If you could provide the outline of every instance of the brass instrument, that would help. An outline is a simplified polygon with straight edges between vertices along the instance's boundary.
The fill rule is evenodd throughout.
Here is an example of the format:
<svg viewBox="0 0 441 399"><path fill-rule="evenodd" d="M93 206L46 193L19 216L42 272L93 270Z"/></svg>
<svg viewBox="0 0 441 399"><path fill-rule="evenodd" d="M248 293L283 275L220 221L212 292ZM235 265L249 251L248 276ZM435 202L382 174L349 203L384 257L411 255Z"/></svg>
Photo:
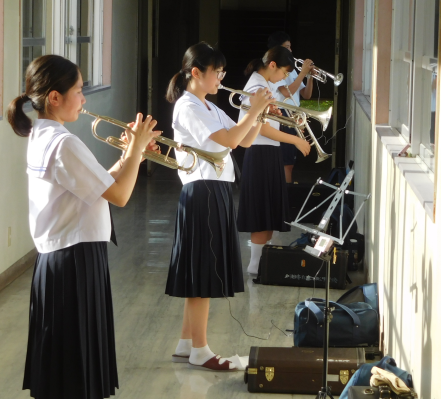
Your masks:
<svg viewBox="0 0 441 399"><path fill-rule="evenodd" d="M327 83L327 77L329 77L334 80L334 84L335 86L339 86L342 82L344 78L344 74L340 73L336 76L319 68L314 66L314 68L315 74L311 74L312 77L323 83ZM297 70L301 71L302 67L297 64L303 64L305 60L294 58L295 62L295 66Z"/></svg>
<svg viewBox="0 0 441 399"><path fill-rule="evenodd" d="M220 152L210 152L188 146L165 137L158 136L153 139L170 147L165 155L156 153L156 152L147 150L143 152L142 156L147 159L173 169L178 169L187 172L188 175L193 172L198 158L203 160L210 164L215 170L217 177L221 176L226 165L224 158L230 153L230 148ZM92 124L92 133L95 138L125 152L128 147L128 143L118 138L111 136L104 138L100 136L96 133L97 126L100 121L104 121L120 127L124 129L132 130L128 124L106 116L102 116L82 109L81 113L89 115L96 119ZM184 167L183 165L179 165L175 158L168 157L172 147L178 151L182 151L193 156L192 164L188 167Z"/></svg>
<svg viewBox="0 0 441 399"><path fill-rule="evenodd" d="M294 120L290 117L281 116L273 113L269 113L268 109L261 114L261 118L265 118L270 119L290 127L302 127L306 121L306 117L313 118L321 123L323 132L327 129L332 113L332 107L323 112L311 110L277 101L273 101L269 104L275 105L279 108L291 111L291 112L295 118ZM250 106L244 105L239 106L233 103L232 99L236 93L245 96L250 97L254 94L240 90L235 90L219 84L219 88L232 92L230 96L230 104L234 107L246 111L250 110Z"/></svg>
<svg viewBox="0 0 441 399"><path fill-rule="evenodd" d="M332 156L332 155L324 152L317 140L309 125L306 120L305 127L308 132L309 136L304 134L302 130L294 126L297 132L299 137L309 142L311 146L315 146L317 153L318 157L316 163L322 162ZM296 103L290 90L287 84L285 87L287 90L293 103ZM287 110L286 111L290 116L292 111ZM284 101L288 100L290 98L286 98Z"/></svg>

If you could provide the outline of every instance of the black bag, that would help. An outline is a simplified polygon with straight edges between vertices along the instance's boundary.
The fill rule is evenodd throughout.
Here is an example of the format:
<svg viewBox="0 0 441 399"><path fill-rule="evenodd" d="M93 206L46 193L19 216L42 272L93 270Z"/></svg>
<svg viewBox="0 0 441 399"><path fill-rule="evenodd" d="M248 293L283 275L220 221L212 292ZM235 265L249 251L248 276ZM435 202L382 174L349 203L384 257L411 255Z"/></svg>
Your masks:
<svg viewBox="0 0 441 399"><path fill-rule="evenodd" d="M290 210L290 215L293 222L295 220L303 205L313 185L308 183L294 183L290 184L287 184L288 197ZM316 185L301 214L304 215L310 211L335 192L333 188L328 187L324 185ZM300 220L300 223L312 223L317 225L320 221L324 212L329 204L331 200L330 200Z"/></svg>
<svg viewBox="0 0 441 399"><path fill-rule="evenodd" d="M357 230L357 224L355 220L354 221L350 228L349 227L351 223L354 218L354 214L348 205L344 203L343 210L343 215L341 220L342 224L342 234L344 235L348 229L349 228L348 232L343 243L342 248L346 250L349 249L350 243L350 239L356 238ZM340 220L341 206L337 205L332 214L329 222L327 230L327 234L328 234L334 237L340 237Z"/></svg>
<svg viewBox="0 0 441 399"><path fill-rule="evenodd" d="M348 391L348 399L378 399L382 398L389 399L410 399L417 398L415 391L411 390L411 393L397 395L388 385L383 385L378 387L364 386L351 386Z"/></svg>
<svg viewBox="0 0 441 399"><path fill-rule="evenodd" d="M258 278L254 282L266 285L279 285L288 286L311 287L324 288L325 284L326 263L323 261L303 251L303 247L276 246L272 245L265 245L263 248L259 266ZM337 250L336 264L331 264L330 287L336 289L344 289L346 285L348 252L344 250Z"/></svg>
<svg viewBox="0 0 441 399"><path fill-rule="evenodd" d="M332 169L329 175L325 181L330 184L334 185L338 187L342 184L345 178L346 178L347 172L346 168L342 167L337 167ZM352 211L354 208L354 196L350 194L345 194L344 201L350 208ZM347 187L347 190L354 191L354 179L352 179L350 183ZM351 160L350 163L354 163Z"/></svg>
<svg viewBox="0 0 441 399"><path fill-rule="evenodd" d="M334 308L332 312L332 318L329 327L329 346L342 347L370 346L377 345L379 341L378 313L368 303L361 302L350 303L345 305L335 302L329 302L330 306ZM324 308L326 304L324 299L315 298L311 298L296 305L294 320L294 345L301 347L318 347L323 346L323 336L326 325L324 318Z"/></svg>

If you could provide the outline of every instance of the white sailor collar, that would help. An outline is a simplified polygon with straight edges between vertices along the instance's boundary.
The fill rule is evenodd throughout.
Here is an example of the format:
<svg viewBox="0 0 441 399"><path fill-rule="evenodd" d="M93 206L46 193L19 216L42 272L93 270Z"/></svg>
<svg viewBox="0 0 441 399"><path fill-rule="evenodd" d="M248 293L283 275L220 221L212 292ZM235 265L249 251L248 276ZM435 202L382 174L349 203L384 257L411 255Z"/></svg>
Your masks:
<svg viewBox="0 0 441 399"><path fill-rule="evenodd" d="M27 155L27 173L36 177L42 178L46 172L52 153L60 142L62 140L68 136L74 136L61 124L53 120L45 119L35 119L29 139Z"/></svg>

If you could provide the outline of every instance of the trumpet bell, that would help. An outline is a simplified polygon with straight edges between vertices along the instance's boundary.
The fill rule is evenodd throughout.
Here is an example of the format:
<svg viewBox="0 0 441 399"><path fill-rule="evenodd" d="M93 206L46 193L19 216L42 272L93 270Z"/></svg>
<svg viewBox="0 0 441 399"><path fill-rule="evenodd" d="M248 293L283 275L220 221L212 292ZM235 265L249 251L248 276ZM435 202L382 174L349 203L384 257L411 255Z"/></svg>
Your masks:
<svg viewBox="0 0 441 399"><path fill-rule="evenodd" d="M342 82L344 79L344 75L341 73L340 73L335 77L334 84L335 86L339 86Z"/></svg>

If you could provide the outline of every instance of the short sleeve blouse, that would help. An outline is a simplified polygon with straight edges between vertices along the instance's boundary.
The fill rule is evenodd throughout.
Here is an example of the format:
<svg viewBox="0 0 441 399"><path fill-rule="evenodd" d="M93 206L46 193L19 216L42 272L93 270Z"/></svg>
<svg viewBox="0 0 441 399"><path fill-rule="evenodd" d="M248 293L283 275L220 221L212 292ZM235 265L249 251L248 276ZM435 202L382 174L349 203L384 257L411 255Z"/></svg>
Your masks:
<svg viewBox="0 0 441 399"><path fill-rule="evenodd" d="M80 242L101 241L109 241L111 233L111 226L108 202L102 198L102 194L114 183L114 179L98 162L92 153L78 137L68 132L64 126L52 120L36 119L28 146L29 206L29 214L31 234L38 251L43 254L70 246ZM41 165L36 167L34 154L45 153L47 158L43 173L36 174L35 169L44 169ZM53 148L53 137L60 137L61 133L62 137Z"/></svg>
<svg viewBox="0 0 441 399"><path fill-rule="evenodd" d="M244 89L244 91L251 93L255 92L261 88L270 88L268 83L263 76L256 72L253 72L248 81ZM280 142L271 139L263 136L259 133L252 145L265 145L280 146ZM277 121L269 120L269 125L278 130L279 130L280 125ZM245 96L241 96L242 104L246 105L250 105L249 97ZM247 111L240 110L239 117L240 121L245 115Z"/></svg>
<svg viewBox="0 0 441 399"><path fill-rule="evenodd" d="M176 103L174 109L172 126L174 130L174 140L189 146L211 152L219 152L223 151L227 148L210 139L210 135L222 129L229 130L237 124L214 104L208 101L204 104L200 99L190 92L185 91ZM234 168L230 153L224 159L226 165L222 175L218 178L212 166L203 160L199 160L196 165L193 173L189 174L182 171L178 171L179 176L183 184L202 179L209 180L234 181ZM192 155L187 156L186 152L175 151L177 162L187 167L191 165L192 161Z"/></svg>

